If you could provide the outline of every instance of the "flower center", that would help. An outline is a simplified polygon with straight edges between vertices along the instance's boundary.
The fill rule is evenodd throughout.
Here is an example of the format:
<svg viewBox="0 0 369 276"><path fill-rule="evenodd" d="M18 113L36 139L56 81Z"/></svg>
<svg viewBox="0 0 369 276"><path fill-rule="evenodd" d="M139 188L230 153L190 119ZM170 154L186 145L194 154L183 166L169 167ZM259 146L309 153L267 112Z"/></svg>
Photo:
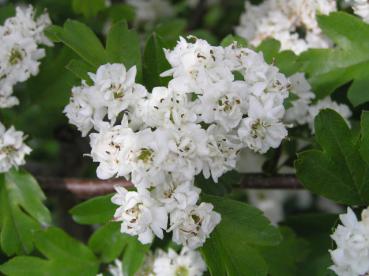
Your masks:
<svg viewBox="0 0 369 276"><path fill-rule="evenodd" d="M9 62L12 65L14 65L20 62L22 59L23 58L21 52L17 49L13 48L10 53Z"/></svg>
<svg viewBox="0 0 369 276"><path fill-rule="evenodd" d="M175 272L175 276L189 276L189 272L187 268L183 266L179 266L176 270Z"/></svg>
<svg viewBox="0 0 369 276"><path fill-rule="evenodd" d="M145 148L143 148L142 150L141 148L139 155L138 154L138 159L144 161L142 162L147 163L151 161L152 161L153 153L153 151L149 149Z"/></svg>

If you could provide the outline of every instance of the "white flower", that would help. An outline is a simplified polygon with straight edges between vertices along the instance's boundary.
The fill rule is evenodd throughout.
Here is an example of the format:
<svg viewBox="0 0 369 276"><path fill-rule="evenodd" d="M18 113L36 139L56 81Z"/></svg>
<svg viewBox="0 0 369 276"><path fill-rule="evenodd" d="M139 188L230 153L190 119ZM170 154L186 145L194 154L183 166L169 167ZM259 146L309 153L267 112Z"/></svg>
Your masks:
<svg viewBox="0 0 369 276"><path fill-rule="evenodd" d="M22 131L17 131L12 127L6 130L4 126L0 123L0 173L7 172L13 167L17 167L21 165L25 164L25 155L27 155L32 151L24 142L25 138Z"/></svg>
<svg viewBox="0 0 369 276"><path fill-rule="evenodd" d="M96 97L96 94L92 88L83 83L81 86L77 86L72 88L72 95L70 99L70 103L64 108L63 113L65 113L69 120L69 123L75 125L82 134L82 136L86 136L91 129L92 129L94 125L93 121L101 121L104 115L104 111L100 108L100 104L96 105L92 104L95 102L96 103L100 102L98 100L93 102L92 99Z"/></svg>
<svg viewBox="0 0 369 276"><path fill-rule="evenodd" d="M110 264L108 267L108 270L111 275L112 276L124 276L123 269L122 261L118 259L116 259L115 261L114 259L114 264Z"/></svg>
<svg viewBox="0 0 369 276"><path fill-rule="evenodd" d="M30 4L28 7L17 7L15 16L7 19L4 24L3 28L5 29L4 31L10 34L14 32L19 33L24 37L33 38L37 44L43 44L49 46L53 46L52 42L48 39L44 33L44 31L47 27L51 25L51 21L47 12L46 11L40 15L36 19L36 12Z"/></svg>
<svg viewBox="0 0 369 276"><path fill-rule="evenodd" d="M197 101L197 105L195 109L201 121L209 124L216 123L220 125L227 131L237 127L241 120L243 115L247 112L248 104L248 89L244 82L230 82L227 90L213 90L212 93L207 93L199 97Z"/></svg>
<svg viewBox="0 0 369 276"><path fill-rule="evenodd" d="M177 208L180 209L185 209L192 206L196 205L199 198L200 190L199 188L195 187L193 181L187 181L183 183L179 183L168 177L166 181L154 188L151 193L155 199L163 204L168 212L171 212Z"/></svg>
<svg viewBox="0 0 369 276"><path fill-rule="evenodd" d="M153 270L156 276L175 276L179 275L194 276L201 276L206 270L206 266L201 256L197 251L193 251L184 246L179 254L170 248L167 253L163 251L159 250L155 259L153 266Z"/></svg>
<svg viewBox="0 0 369 276"><path fill-rule="evenodd" d="M289 77L290 83L290 92L293 96L297 98L292 101L291 107L287 109L284 119L285 122L290 123L295 123L299 125L303 125L309 122L310 119L309 114L309 106L311 102L315 97L315 94L311 91L311 87L305 78L303 73L296 73Z"/></svg>
<svg viewBox="0 0 369 276"><path fill-rule="evenodd" d="M319 113L321 110L326 109L331 109L335 111L341 115L346 121L348 123L349 123L348 119L350 118L352 114L348 106L344 104L339 104L336 102L334 102L329 96L319 101L315 104L309 107L309 116L308 120L309 126L312 132L315 132L314 127L314 122L315 118Z"/></svg>
<svg viewBox="0 0 369 276"><path fill-rule="evenodd" d="M352 0L350 1L349 1L352 6L354 13L362 18L365 22L369 23L369 2L366 0Z"/></svg>
<svg viewBox="0 0 369 276"><path fill-rule="evenodd" d="M281 41L281 50L291 50L298 54L310 48L326 48L330 46L330 43L322 33L317 23L316 16L320 14L328 14L336 9L336 1L332 0L265 0L261 5L253 5L246 1L245 4L245 12L240 19L240 26L236 27L236 33L241 36L246 38L254 46L258 46L264 39L273 38Z"/></svg>
<svg viewBox="0 0 369 276"><path fill-rule="evenodd" d="M162 239L163 237L163 232L167 227L167 213L164 207L159 205L152 199L147 191L143 190L139 192L127 191L124 187L117 186L115 188L117 193L112 198L113 203L119 206L114 215L115 221L121 221L121 232L126 233L133 236L137 235L139 241L145 244L151 243L155 235Z"/></svg>
<svg viewBox="0 0 369 276"><path fill-rule="evenodd" d="M368 260L369 256L369 225L368 214L369 210L367 209L362 212L362 220L358 221L352 210L348 207L347 214L340 215L340 219L343 225L339 225L331 237L335 242L338 247L334 250L330 250L330 252L334 265L330 267L339 276L351 276L366 275L369 271L369 264Z"/></svg>
<svg viewBox="0 0 369 276"><path fill-rule="evenodd" d="M148 101L142 101L139 107L140 111L138 111L141 116L145 124L152 127L160 127L169 125L174 124L180 126L185 123L195 122L197 117L194 111L191 110L193 105L188 98L188 95L184 94L179 94L170 89L163 87L155 87L152 92L148 96Z"/></svg>
<svg viewBox="0 0 369 276"><path fill-rule="evenodd" d="M119 125L114 127L105 129L98 133L94 133L90 134L91 156L95 162L100 162L96 172L98 177L102 179L107 179L116 176L122 176L127 174L124 170L122 173L124 159L127 158L127 152L129 146L135 138L133 133L131 129Z"/></svg>
<svg viewBox="0 0 369 276"><path fill-rule="evenodd" d="M101 93L101 97L103 101L103 105L106 106L108 118L114 125L116 119L121 112L128 109L131 106L136 105L138 101L147 95L146 89L141 85L135 83L136 71L136 65L127 71L123 64L106 64L99 67L96 73L97 74L89 73L90 78L93 80L95 89Z"/></svg>
<svg viewBox="0 0 369 276"><path fill-rule="evenodd" d="M263 153L267 152L271 148L277 148L281 142L287 135L287 131L285 125L278 120L274 115L280 113L279 108L273 109L272 102L270 101L263 106L263 103L251 96L250 105L249 116L241 121L241 125L238 130L238 134L242 142L251 149L257 152Z"/></svg>
<svg viewBox="0 0 369 276"><path fill-rule="evenodd" d="M235 168L238 157L238 153L242 147L242 145L238 138L236 133L228 133L221 127L213 124L209 126L207 130L209 155L206 161L205 165L203 169L203 173L205 178L209 178L211 174L213 181L217 182L219 177L220 177L225 173Z"/></svg>
<svg viewBox="0 0 369 276"><path fill-rule="evenodd" d="M197 39L194 43L190 43L181 37L175 48L172 50L165 50L165 54L168 61L171 65L172 69L162 73L161 76L173 76L173 80L170 81L169 88L173 88L176 91L181 91L187 93L195 92L197 94L202 94L206 90L215 85L217 87L222 86L225 90L227 84L234 79L232 72L223 65L224 53L223 47L214 47L208 44L205 40Z"/></svg>
<svg viewBox="0 0 369 276"><path fill-rule="evenodd" d="M202 245L209 236L215 227L220 222L221 218L220 214L213 211L213 205L211 204L202 202L200 205L185 209L186 210L177 210L173 211L170 215L170 228L173 232L173 241L179 244L185 245L192 249L194 249Z"/></svg>

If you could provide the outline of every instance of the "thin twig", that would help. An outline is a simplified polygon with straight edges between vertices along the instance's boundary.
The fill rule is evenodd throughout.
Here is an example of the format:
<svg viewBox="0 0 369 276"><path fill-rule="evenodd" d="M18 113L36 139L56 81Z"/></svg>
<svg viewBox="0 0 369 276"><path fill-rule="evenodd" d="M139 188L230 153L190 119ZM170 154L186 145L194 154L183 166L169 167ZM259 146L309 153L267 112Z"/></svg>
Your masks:
<svg viewBox="0 0 369 276"><path fill-rule="evenodd" d="M80 178L63 178L41 177L36 177L42 187L46 192L50 193L69 192L79 198L86 198L113 193L115 185L121 185L127 188L131 188L133 187L132 183L123 179L116 179L104 180ZM246 189L300 189L303 187L294 175L281 175L270 177L266 177L265 175L255 174L249 174L244 176L240 183L240 187Z"/></svg>

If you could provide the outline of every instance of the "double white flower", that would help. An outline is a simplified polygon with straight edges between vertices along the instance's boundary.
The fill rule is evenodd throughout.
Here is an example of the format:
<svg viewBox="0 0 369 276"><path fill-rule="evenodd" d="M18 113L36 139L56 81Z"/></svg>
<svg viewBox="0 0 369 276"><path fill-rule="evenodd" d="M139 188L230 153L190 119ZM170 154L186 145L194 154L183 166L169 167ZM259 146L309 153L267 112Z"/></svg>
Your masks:
<svg viewBox="0 0 369 276"><path fill-rule="evenodd" d="M266 0L261 4L257 5L253 5L246 1L245 4L245 12L240 19L240 24L236 29L237 34L247 39L254 46L258 46L264 39L273 38L281 42L281 46L282 50L291 50L298 54L310 48L326 48L330 46L330 43L324 35L318 25L316 16L320 14L326 15L336 10L336 0Z"/></svg>
<svg viewBox="0 0 369 276"><path fill-rule="evenodd" d="M369 271L369 264L368 260L369 256L369 210L368 208L363 211L361 215L361 221L359 221L353 211L349 207L346 214L339 215L342 225L338 225L335 231L331 237L335 242L338 248L330 251L331 256L334 263L330 268L340 276L349 276L366 275Z"/></svg>

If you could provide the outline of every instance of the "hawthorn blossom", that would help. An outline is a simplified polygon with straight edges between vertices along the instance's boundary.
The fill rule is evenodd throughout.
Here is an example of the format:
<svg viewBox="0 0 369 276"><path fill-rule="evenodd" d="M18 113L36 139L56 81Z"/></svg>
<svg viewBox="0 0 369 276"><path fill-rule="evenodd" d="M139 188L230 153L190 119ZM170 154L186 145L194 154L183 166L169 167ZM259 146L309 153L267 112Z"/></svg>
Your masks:
<svg viewBox="0 0 369 276"><path fill-rule="evenodd" d="M35 11L31 5L26 8L16 7L16 15L5 20L4 24L0 28L0 38L1 42L0 51L0 108L11 107L18 104L17 98L12 95L14 85L25 81L32 76L37 75L39 71L40 60L45 56L45 50L38 47L41 45L53 46L51 42L44 34L44 30L51 24L48 14L45 12L36 18Z"/></svg>
<svg viewBox="0 0 369 276"><path fill-rule="evenodd" d="M291 1L283 0L266 0L258 5L253 5L247 1L245 3L245 13L241 14L240 24L236 29L237 34L247 39L254 46L258 46L264 39L273 38L281 42L281 50L291 50L298 54L310 48L327 48L331 44L323 34L317 23L316 16L320 14L328 14L336 9L336 1L332 0L295 0Z"/></svg>
<svg viewBox="0 0 369 276"><path fill-rule="evenodd" d="M349 1L346 1L350 3L355 14L362 18L365 22L369 23L369 2L366 0L347 0Z"/></svg>
<svg viewBox="0 0 369 276"><path fill-rule="evenodd" d="M315 96L310 85L307 81L303 73L297 73L289 77L290 83L290 92L293 97L297 97L291 103L291 107L287 109L284 117L284 121L290 123L300 125L304 125L310 121L309 111L311 103Z"/></svg>
<svg viewBox="0 0 369 276"><path fill-rule="evenodd" d="M271 148L278 147L287 134L286 126L282 120L285 114L284 102L289 95L289 80L274 66L267 64L261 54L247 48L242 48L235 44L225 47L211 45L200 39L189 37L188 41L181 37L173 50L166 49L165 54L171 68L161 75L172 77L167 87L154 87L150 94L142 85L135 83L136 68L126 69L123 64L106 64L99 67L96 73L89 73L92 82L82 82L81 86L73 88L71 101L64 111L71 122L85 135L92 131L90 135L91 155L93 161L98 163L97 174L99 178L123 177L131 181L136 189L135 193L120 190L112 200L122 206L117 209L118 220L122 221L121 232L136 235L143 242L150 242L155 235L162 239L162 231L167 225L163 222L170 221L168 232L173 232L173 239L176 243L195 248L201 246L220 221L220 215L214 211L212 204L203 202L198 205L200 190L194 184L195 176L201 173L207 178L212 177L215 182L225 173L235 168L239 153L244 147L257 152L265 152ZM158 214L162 217L158 221L164 223L156 226L152 218Z"/></svg>
<svg viewBox="0 0 369 276"><path fill-rule="evenodd" d="M206 265L198 251L193 251L184 246L179 254L169 247L168 253L160 250L155 254L157 255L153 263L153 269L154 275L176 276L176 275L199 276L203 275L206 270Z"/></svg>
<svg viewBox="0 0 369 276"><path fill-rule="evenodd" d="M119 206L114 215L114 219L117 221L121 221L121 231L130 235L137 235L139 241L145 244L152 242L154 235L162 239L163 237L163 230L166 230L167 226L167 214L165 208L161 206L150 197L149 194L143 191L138 192L128 191L124 188L119 186L115 187L117 193L112 198L112 202Z"/></svg>
<svg viewBox="0 0 369 276"><path fill-rule="evenodd" d="M8 129L5 128L3 124L0 123L0 173L7 172L13 167L17 167L25 164L25 156L31 152L31 148L24 143L25 137L22 131L16 131L13 126Z"/></svg>
<svg viewBox="0 0 369 276"><path fill-rule="evenodd" d="M221 217L218 213L214 212L212 204L202 202L200 205L185 209L186 210L177 210L173 211L170 215L170 230L173 231L173 241L178 244L181 244L187 246L192 249L194 249L202 245L212 232L216 225L220 223Z"/></svg>
<svg viewBox="0 0 369 276"><path fill-rule="evenodd" d="M361 220L359 221L353 211L349 207L346 214L342 214L339 216L342 224L339 224L331 237L335 241L337 248L329 251L334 264L330 268L339 276L347 276L366 275L369 271L369 264L368 260L369 256L369 208L365 209L361 214Z"/></svg>
<svg viewBox="0 0 369 276"><path fill-rule="evenodd" d="M334 102L329 96L319 101L315 104L309 107L309 118L308 120L309 126L312 132L315 132L314 127L314 120L321 110L326 109L331 109L335 111L341 115L346 121L349 124L348 119L350 118L352 114L348 106L344 104L340 104L336 102Z"/></svg>
<svg viewBox="0 0 369 276"><path fill-rule="evenodd" d="M135 11L136 17L135 16L136 23L151 23L163 17L168 17L174 15L174 8L170 5L170 1L166 0L127 0L128 4L134 7Z"/></svg>

